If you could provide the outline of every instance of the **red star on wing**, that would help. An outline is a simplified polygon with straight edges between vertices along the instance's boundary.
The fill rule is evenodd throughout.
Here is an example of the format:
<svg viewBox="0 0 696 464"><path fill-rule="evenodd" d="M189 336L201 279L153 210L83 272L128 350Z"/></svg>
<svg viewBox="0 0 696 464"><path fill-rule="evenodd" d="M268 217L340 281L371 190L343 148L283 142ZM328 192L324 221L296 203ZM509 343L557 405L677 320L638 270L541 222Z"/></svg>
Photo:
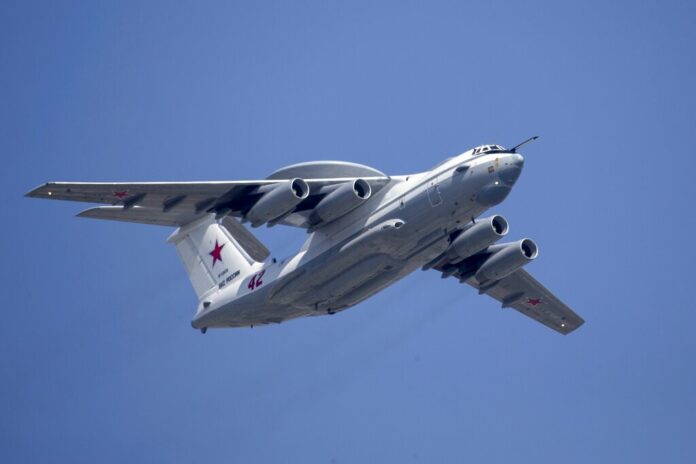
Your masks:
<svg viewBox="0 0 696 464"><path fill-rule="evenodd" d="M122 191L114 191L114 196L119 199L122 199L128 195L128 191L126 190Z"/></svg>
<svg viewBox="0 0 696 464"><path fill-rule="evenodd" d="M213 260L212 267L213 265L213 268L217 261L223 262L222 261L221 252L225 244L219 245L217 239L216 240L214 249L210 252L208 253L212 256Z"/></svg>
<svg viewBox="0 0 696 464"><path fill-rule="evenodd" d="M532 306L535 306L541 303L541 298L528 298L527 301L528 304Z"/></svg>

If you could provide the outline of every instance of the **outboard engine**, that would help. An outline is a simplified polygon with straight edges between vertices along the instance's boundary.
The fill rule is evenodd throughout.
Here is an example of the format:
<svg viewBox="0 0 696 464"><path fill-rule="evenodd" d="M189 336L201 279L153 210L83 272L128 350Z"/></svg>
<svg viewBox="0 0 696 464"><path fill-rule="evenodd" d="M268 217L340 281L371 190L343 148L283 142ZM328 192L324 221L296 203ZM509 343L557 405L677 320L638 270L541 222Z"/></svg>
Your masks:
<svg viewBox="0 0 696 464"><path fill-rule="evenodd" d="M526 238L518 241L489 247L489 251L493 252L477 270L475 276L479 282L494 281L499 280L513 273L536 258L538 254L538 248L535 242L528 238Z"/></svg>

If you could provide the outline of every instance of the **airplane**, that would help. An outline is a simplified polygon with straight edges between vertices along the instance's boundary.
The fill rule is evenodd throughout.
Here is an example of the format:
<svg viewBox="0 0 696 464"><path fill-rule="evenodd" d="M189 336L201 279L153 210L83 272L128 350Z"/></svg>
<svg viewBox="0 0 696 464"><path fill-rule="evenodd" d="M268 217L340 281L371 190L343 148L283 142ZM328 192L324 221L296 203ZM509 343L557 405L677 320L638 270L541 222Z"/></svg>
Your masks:
<svg viewBox="0 0 696 464"><path fill-rule="evenodd" d="M263 180L196 182L49 182L25 194L29 197L103 204L78 213L81 217L177 227L168 239L176 248L199 300L191 325L205 334L208 328L247 327L280 323L294 318L332 314L350 308L418 269L440 271L442 278L454 278L497 300L503 308L512 308L564 335L580 327L585 321L522 268L538 256L538 245L529 237L506 243L498 243L509 231L508 221L501 215L478 218L482 213L505 200L523 170L524 159L517 149L538 137L531 137L510 150L496 144L481 145L443 161L427 172L391 177L372 167L345 161L318 161L295 164L279 169ZM254 227L284 225L307 229L308 237L299 251L293 256L278 261L244 224Z"/></svg>

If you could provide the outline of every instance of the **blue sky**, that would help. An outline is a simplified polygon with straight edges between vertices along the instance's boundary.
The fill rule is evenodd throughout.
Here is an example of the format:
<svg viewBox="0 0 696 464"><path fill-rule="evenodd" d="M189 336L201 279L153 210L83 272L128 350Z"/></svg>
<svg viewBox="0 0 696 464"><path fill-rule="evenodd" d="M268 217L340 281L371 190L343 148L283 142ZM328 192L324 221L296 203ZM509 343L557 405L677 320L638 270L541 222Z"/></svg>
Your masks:
<svg viewBox="0 0 696 464"><path fill-rule="evenodd" d="M0 328L0 460L4 462L559 462L693 462L696 458L695 304L693 299L694 221L696 14L692 2L178 2L5 2L0 5L0 175L6 198L1 203L3 324ZM565 338L434 272L418 272L353 309L331 317L298 320L270 328L210 331L205 337L189 327L196 300L164 228L74 219L84 205L23 199L24 192L47 180L209 180L262 178L283 165L314 159L339 159L365 163L391 174L415 173L480 143L511 145L537 133L543 138L525 149L526 169L508 200L493 210L511 221L511 239L530 236L539 242L541 254L528 268L588 321L580 330ZM278 227L258 233L277 256L290 255L305 237L302 231Z"/></svg>

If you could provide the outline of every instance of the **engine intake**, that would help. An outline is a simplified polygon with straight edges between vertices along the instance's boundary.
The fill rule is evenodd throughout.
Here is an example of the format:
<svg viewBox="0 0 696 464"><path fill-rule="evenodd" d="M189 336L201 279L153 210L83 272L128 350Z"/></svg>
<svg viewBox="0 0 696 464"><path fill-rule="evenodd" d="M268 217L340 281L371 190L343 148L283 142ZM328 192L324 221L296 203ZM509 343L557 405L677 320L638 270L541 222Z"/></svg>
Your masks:
<svg viewBox="0 0 696 464"><path fill-rule="evenodd" d="M493 246L488 249L493 253L479 268L475 275L477 280L480 282L495 280L499 280L511 274L536 258L538 254L538 248L535 242L528 238L517 241Z"/></svg>
<svg viewBox="0 0 696 464"><path fill-rule="evenodd" d="M346 182L337 188L320 201L318 205L314 208L313 217L314 222L330 222L348 213L370 198L371 194L371 188L369 183L363 179L359 178L351 182Z"/></svg>
<svg viewBox="0 0 696 464"><path fill-rule="evenodd" d="M263 195L247 213L246 217L251 223L252 227L257 227L265 223L281 217L295 208L300 202L308 197L310 192L309 185L303 179L295 178L286 183L279 184L271 190Z"/></svg>
<svg viewBox="0 0 696 464"><path fill-rule="evenodd" d="M459 262L483 250L496 242L507 234L509 229L508 223L504 217L496 215L478 221L472 226L460 234L451 244L447 250L447 256L453 262Z"/></svg>

